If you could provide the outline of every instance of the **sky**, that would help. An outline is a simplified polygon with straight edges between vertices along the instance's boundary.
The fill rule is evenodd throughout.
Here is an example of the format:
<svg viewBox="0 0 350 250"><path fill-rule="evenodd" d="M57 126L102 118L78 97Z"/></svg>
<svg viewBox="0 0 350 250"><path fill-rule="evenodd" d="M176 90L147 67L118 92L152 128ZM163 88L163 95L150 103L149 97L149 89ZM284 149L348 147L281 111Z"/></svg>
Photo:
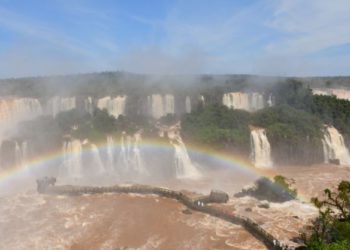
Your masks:
<svg viewBox="0 0 350 250"><path fill-rule="evenodd" d="M350 75L350 0L116 0L0 0L0 78L123 70L138 73L167 74L195 74L202 73L225 74L253 74L287 76L319 76Z"/></svg>

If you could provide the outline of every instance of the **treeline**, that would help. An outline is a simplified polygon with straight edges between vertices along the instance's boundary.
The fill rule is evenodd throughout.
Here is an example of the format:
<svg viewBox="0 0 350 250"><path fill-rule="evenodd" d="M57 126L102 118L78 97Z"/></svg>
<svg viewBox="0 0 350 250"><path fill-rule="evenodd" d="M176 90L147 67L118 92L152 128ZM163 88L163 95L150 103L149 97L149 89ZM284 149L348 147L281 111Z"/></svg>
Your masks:
<svg viewBox="0 0 350 250"><path fill-rule="evenodd" d="M348 87L350 83L350 77L324 77L314 78L272 77L252 75L167 75L160 76L154 75L137 74L119 71L113 72L103 72L71 75L51 76L43 76L22 78L6 79L0 80L0 96L11 96L13 95L39 98L56 95L63 95L86 96L99 97L107 95L119 95L123 94L132 95L156 93L169 93L178 94L185 93L186 95L199 94L205 95L209 100L221 96L223 92L242 91L249 91L262 92L280 85L289 81L295 81L302 82L304 86L321 87Z"/></svg>

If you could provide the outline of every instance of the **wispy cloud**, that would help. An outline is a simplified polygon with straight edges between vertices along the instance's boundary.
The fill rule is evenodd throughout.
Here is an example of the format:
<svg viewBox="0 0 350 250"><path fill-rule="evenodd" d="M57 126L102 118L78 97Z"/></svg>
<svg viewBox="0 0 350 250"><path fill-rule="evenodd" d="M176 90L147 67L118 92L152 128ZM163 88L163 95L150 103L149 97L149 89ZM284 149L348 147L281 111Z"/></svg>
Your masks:
<svg viewBox="0 0 350 250"><path fill-rule="evenodd" d="M273 16L267 23L267 25L281 33L281 38L271 42L267 48L270 52L275 52L284 54L289 53L293 54L297 53L301 54L317 52L334 46L338 46L343 44L350 43L350 5L348 0L334 0L330 1L312 0L305 1L299 0L287 0L276 3Z"/></svg>
<svg viewBox="0 0 350 250"><path fill-rule="evenodd" d="M14 62L10 64L1 64L1 72L16 72L16 64L26 68L26 61L30 70L36 62L35 73L55 72L54 65L63 65L56 72L122 69L147 73L188 73L192 71L198 73L253 73L287 75L346 74L350 74L346 66L350 59L350 47L343 44L350 44L350 7L349 0L299 0L213 1L207 0L175 1L160 8L149 4L136 4L142 11L135 10L135 3L112 1L82 1L55 0L49 3L48 11L54 10L56 17L38 16L32 11L16 10L12 4L6 7L0 7L0 34L10 34L5 50L0 51L0 59ZM46 63L37 63L36 58L42 58Z"/></svg>
<svg viewBox="0 0 350 250"><path fill-rule="evenodd" d="M19 34L23 36L27 36L44 41L55 46L57 46L63 49L68 50L72 53L76 53L82 55L89 55L92 53L89 51L84 49L80 42L58 31L53 28L43 24L43 23L28 19L21 16L12 11L0 7L0 27L9 31Z"/></svg>

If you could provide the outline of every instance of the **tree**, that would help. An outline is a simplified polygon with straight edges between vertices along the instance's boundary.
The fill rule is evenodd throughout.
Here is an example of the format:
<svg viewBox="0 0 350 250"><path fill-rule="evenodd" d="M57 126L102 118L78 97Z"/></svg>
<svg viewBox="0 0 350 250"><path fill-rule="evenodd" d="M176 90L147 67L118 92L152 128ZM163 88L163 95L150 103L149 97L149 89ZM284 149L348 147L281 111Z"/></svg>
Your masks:
<svg viewBox="0 0 350 250"><path fill-rule="evenodd" d="M350 249L350 181L342 181L338 186L337 191L332 191L329 189L325 189L324 192L326 196L326 200L321 200L317 198L312 198L312 202L319 209L319 216L313 223L311 235L307 236L303 234L304 240L309 249L331 249L346 250Z"/></svg>

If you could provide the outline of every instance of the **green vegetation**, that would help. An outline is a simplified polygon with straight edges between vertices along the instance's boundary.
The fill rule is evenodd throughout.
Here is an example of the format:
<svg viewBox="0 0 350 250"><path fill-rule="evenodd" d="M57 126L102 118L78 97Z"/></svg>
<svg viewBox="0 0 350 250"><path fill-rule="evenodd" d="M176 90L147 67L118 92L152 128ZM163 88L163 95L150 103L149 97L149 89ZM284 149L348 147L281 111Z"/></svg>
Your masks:
<svg viewBox="0 0 350 250"><path fill-rule="evenodd" d="M276 104L281 105L287 105L292 107L296 109L301 109L309 112L313 104L313 97L311 89L307 88L302 82L294 79L290 79L285 82L281 82L275 85L273 89L272 88L272 93L275 98Z"/></svg>
<svg viewBox="0 0 350 250"><path fill-rule="evenodd" d="M262 110L255 113L253 121L254 125L266 128L268 135L269 139L273 142L288 141L289 144L295 144L304 143L306 139L309 140L317 139L321 137L321 131L322 123L317 117L310 114L304 111L293 108L291 106L283 105Z"/></svg>
<svg viewBox="0 0 350 250"><path fill-rule="evenodd" d="M275 184L281 187L294 197L297 197L297 190L292 188L291 185L292 185L291 181L288 181L287 178L281 175L275 175L273 179Z"/></svg>
<svg viewBox="0 0 350 250"><path fill-rule="evenodd" d="M231 110L226 107L219 105L210 105L203 109L199 109L183 117L182 122L183 132L186 138L218 148L222 148L233 147L247 152L249 148L249 138L250 134L248 125L250 124L251 118L251 114L245 111L239 110Z"/></svg>
<svg viewBox="0 0 350 250"><path fill-rule="evenodd" d="M342 181L335 192L328 189L324 191L326 198L325 200L320 200L317 198L313 198L312 201L319 210L319 216L313 223L311 235L302 234L307 247L312 250L327 250L331 249L338 250L346 250L350 249L350 181Z"/></svg>
<svg viewBox="0 0 350 250"><path fill-rule="evenodd" d="M350 101L338 99L334 96L314 96L314 104L312 107L312 112L317 115L323 120L325 124L334 125L338 130L345 135L350 136Z"/></svg>
<svg viewBox="0 0 350 250"><path fill-rule="evenodd" d="M240 110L231 110L226 107L219 105L208 105L203 109L199 109L183 117L182 122L183 132L186 139L190 139L217 148L232 148L242 152L249 152L250 144L250 134L249 125L266 128L268 137L273 147L273 156L276 162L291 163L299 163L308 164L316 160L322 152L321 134L322 122L315 116L305 111L296 109L287 105L282 105L264 109L255 113L251 113ZM295 155L301 156L296 159Z"/></svg>

